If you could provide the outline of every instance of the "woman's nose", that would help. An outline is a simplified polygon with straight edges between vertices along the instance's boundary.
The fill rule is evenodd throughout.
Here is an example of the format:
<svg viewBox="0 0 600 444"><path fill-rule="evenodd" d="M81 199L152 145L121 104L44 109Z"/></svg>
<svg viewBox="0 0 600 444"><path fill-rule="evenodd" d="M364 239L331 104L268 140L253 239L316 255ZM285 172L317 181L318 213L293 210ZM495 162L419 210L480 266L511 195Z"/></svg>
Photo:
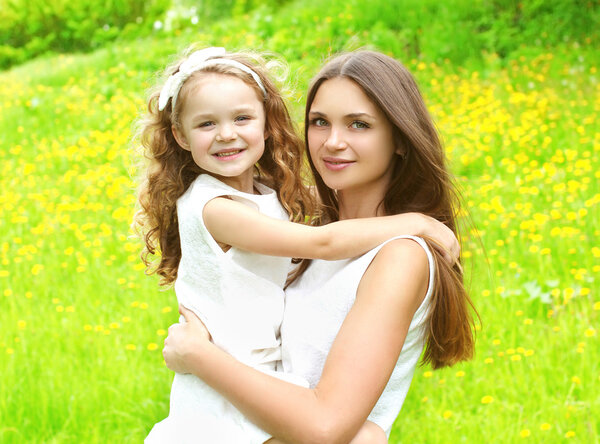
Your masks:
<svg viewBox="0 0 600 444"><path fill-rule="evenodd" d="M343 132L336 128L332 128L328 135L327 140L326 138L325 145L327 149L334 150L343 150L348 146L343 136Z"/></svg>

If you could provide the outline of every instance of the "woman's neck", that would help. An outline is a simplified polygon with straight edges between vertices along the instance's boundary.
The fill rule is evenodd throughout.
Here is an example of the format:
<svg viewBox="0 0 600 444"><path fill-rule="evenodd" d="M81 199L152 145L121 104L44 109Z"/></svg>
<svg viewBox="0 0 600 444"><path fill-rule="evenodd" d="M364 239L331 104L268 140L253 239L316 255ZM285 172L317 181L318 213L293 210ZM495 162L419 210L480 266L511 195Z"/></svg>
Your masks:
<svg viewBox="0 0 600 444"><path fill-rule="evenodd" d="M383 208L381 204L383 197L380 193L362 192L360 190L356 192L348 191L338 191L337 195L339 207L339 220L382 216L384 216Z"/></svg>

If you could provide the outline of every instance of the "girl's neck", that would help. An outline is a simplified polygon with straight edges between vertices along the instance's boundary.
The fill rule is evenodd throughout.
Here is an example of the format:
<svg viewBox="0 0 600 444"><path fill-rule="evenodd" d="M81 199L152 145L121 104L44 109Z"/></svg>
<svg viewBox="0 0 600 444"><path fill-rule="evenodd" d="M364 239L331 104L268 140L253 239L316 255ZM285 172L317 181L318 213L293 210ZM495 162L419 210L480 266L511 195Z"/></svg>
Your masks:
<svg viewBox="0 0 600 444"><path fill-rule="evenodd" d="M244 175L232 177L214 176L222 182L231 187L239 191L250 194L258 194L255 190L254 183L254 179L253 174L244 174Z"/></svg>

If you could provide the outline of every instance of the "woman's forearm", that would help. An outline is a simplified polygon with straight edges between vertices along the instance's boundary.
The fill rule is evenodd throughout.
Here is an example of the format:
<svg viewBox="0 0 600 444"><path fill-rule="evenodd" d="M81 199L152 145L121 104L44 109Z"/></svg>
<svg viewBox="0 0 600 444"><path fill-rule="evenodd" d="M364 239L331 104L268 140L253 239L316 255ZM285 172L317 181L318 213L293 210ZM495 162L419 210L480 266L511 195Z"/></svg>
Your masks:
<svg viewBox="0 0 600 444"><path fill-rule="evenodd" d="M327 405L327 396L319 396L318 389L310 389L295 385L263 373L241 363L211 343L205 343L201 351L186 359L190 370L197 376L223 395L251 420L273 436L287 443L347 443L353 438L366 418L356 421L356 424L340 424L340 419L332 407Z"/></svg>

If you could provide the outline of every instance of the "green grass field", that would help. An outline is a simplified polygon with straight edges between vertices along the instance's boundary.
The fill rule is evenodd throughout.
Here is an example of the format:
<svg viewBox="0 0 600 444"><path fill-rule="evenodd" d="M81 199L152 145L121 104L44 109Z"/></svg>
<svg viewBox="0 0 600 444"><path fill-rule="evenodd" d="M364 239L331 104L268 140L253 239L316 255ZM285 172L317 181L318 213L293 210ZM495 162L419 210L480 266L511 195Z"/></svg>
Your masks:
<svg viewBox="0 0 600 444"><path fill-rule="evenodd" d="M134 209L138 158L130 143L133 122L144 105L144 93L170 56L194 41L236 48L256 46L274 50L297 44L283 31L264 41L252 20L232 38L226 31L212 35L189 32L112 45L85 55L52 55L0 73L0 373L0 443L70 443L141 442L154 423L166 416L172 373L163 365L161 351L168 326L177 320L174 292L159 290L156 278L145 276L139 257L140 243L128 230ZM471 227L464 234L463 254L470 291L481 317L474 361L441 371L419 368L389 441L393 443L556 443L563 442L598 443L600 430L600 284L600 111L599 54L591 45L569 41L552 49L526 45L502 60L490 53L479 63L434 62L426 58L402 60L416 76L442 135L449 159L477 233ZM307 82L332 47L330 41L319 36L301 43L307 50L285 53L294 73L295 92L289 95L293 115L299 120ZM374 38L386 34L376 29L355 29L336 47L357 47L375 41L379 48L401 58L385 41ZM349 13L327 16L332 28Z"/></svg>

